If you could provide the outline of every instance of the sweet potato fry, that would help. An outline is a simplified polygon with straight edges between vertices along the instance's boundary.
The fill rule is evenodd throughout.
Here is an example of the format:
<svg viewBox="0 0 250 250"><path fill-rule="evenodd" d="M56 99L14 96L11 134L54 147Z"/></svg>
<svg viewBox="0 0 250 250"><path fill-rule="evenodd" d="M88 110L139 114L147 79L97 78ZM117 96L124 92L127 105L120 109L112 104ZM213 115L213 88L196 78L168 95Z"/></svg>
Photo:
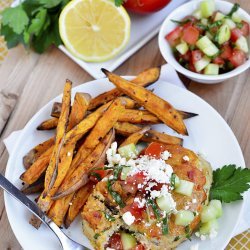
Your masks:
<svg viewBox="0 0 250 250"><path fill-rule="evenodd" d="M68 80L66 80L66 83L64 87L62 105L62 109L58 122L56 133L55 145L51 156L49 165L46 171L45 177L43 197L44 197L48 194L47 193L52 187L53 186L58 174L58 165L60 152L63 144L69 117L71 102L71 91L72 83Z"/></svg>
<svg viewBox="0 0 250 250"><path fill-rule="evenodd" d="M74 193L71 194L67 196L57 200L53 202L50 209L48 213L48 217L56 223L59 227L63 224L65 216L67 212L71 202L74 196Z"/></svg>
<svg viewBox="0 0 250 250"><path fill-rule="evenodd" d="M89 95L90 94L77 92L75 95L74 100L70 114L69 119L67 130L68 131L74 127L76 125L81 122L86 114L89 104L91 100L91 96Z"/></svg>
<svg viewBox="0 0 250 250"><path fill-rule="evenodd" d="M146 110L139 110L129 109L125 109L125 111L121 114L120 115L118 121L123 122L127 122L135 124L158 124L163 122L160 120L154 115L148 111Z"/></svg>
<svg viewBox="0 0 250 250"><path fill-rule="evenodd" d="M104 69L102 70L113 84L117 87L124 93L144 107L146 109L157 116L158 118L171 128L177 132L184 135L188 135L186 127L181 116L178 112L171 104L144 88L126 80L117 75L114 74Z"/></svg>
<svg viewBox="0 0 250 250"><path fill-rule="evenodd" d="M26 169L28 169L43 153L54 144L54 138L51 138L39 144L30 150L23 158L23 164Z"/></svg>
<svg viewBox="0 0 250 250"><path fill-rule="evenodd" d="M88 183L77 191L74 196L71 202L72 203L69 207L65 220L65 227L68 228L73 221L81 211L89 196L90 195L94 185L94 183L90 182Z"/></svg>
<svg viewBox="0 0 250 250"><path fill-rule="evenodd" d="M33 194L41 192L44 188L44 175L42 175L36 182L30 185L26 184L24 184L24 185L21 189L22 193L26 194L27 195Z"/></svg>
<svg viewBox="0 0 250 250"><path fill-rule="evenodd" d="M31 185L32 184L39 179L39 178L46 170L50 161L50 158L52 154L54 147L53 145L52 147L48 148L45 152L41 154L39 158L20 176L20 179L27 184Z"/></svg>
<svg viewBox="0 0 250 250"><path fill-rule="evenodd" d="M198 116L198 114L184 111L180 110L178 110L179 114L181 115L182 119L188 119L193 117Z"/></svg>
<svg viewBox="0 0 250 250"><path fill-rule="evenodd" d="M100 141L93 151L89 155L75 170L69 177L70 178L65 179L63 183L60 187L57 192L54 196L53 199L59 199L68 195L76 191L83 186L88 182L88 175L90 170L104 163L106 158L106 152L107 150L110 146L114 139L114 130L112 129L104 138L102 141Z"/></svg>
<svg viewBox="0 0 250 250"><path fill-rule="evenodd" d="M95 126L92 130L89 135L86 139L84 143L85 147L90 149L94 149L97 145L104 137L107 134L117 121L119 117L125 109L124 108L125 104L121 99L117 98L113 102L104 114L98 121Z"/></svg>
<svg viewBox="0 0 250 250"><path fill-rule="evenodd" d="M135 146L138 142L143 136L146 132L150 130L150 126L145 126L147 127L144 127L140 130L139 131L132 134L128 136L125 140L120 146L121 147L131 144L135 144Z"/></svg>
<svg viewBox="0 0 250 250"><path fill-rule="evenodd" d="M55 117L51 118L47 120L46 120L40 124L37 128L37 130L51 130L56 128L58 123L58 118L53 118Z"/></svg>
<svg viewBox="0 0 250 250"><path fill-rule="evenodd" d="M58 102L57 102L53 103L53 104L51 112L51 116L57 118L61 117L60 116L61 111L62 107L62 103Z"/></svg>
<svg viewBox="0 0 250 250"><path fill-rule="evenodd" d="M171 144L182 145L183 140L180 138L162 133L155 130L150 129L145 133L141 139L142 141L149 142L157 142L165 144ZM117 122L114 126L115 129L117 133L124 136L128 136L141 130L141 127L136 125L124 122Z"/></svg>
<svg viewBox="0 0 250 250"><path fill-rule="evenodd" d="M154 67L156 68L151 68L140 73L136 78L132 80L132 82L138 85L146 87L155 82L159 79L160 73L160 68L158 67ZM99 95L93 99L92 100L89 106L89 110L92 110L109 101L113 100L118 97L124 94L119 90L116 88L109 91L103 93Z"/></svg>

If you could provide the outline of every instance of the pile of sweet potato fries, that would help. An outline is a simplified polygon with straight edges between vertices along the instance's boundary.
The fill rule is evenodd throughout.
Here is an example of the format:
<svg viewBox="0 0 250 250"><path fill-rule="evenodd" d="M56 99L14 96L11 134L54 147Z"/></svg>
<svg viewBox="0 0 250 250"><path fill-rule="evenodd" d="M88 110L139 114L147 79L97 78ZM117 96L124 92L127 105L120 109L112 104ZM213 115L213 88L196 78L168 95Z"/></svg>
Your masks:
<svg viewBox="0 0 250 250"><path fill-rule="evenodd" d="M197 114L177 110L169 103L145 88L159 79L161 69L157 67L143 71L135 79L128 81L104 69L103 71L116 88L93 98L87 93L76 93L71 106L71 91L72 83L67 79L63 93L62 103L54 103L51 113L51 118L41 123L36 129L45 130L55 129L55 136L31 149L23 158L23 163L26 170L19 178L25 183L22 191L27 194L40 193L36 204L58 225L68 227L80 212L95 184L90 177L92 173L104 166L106 159L106 151L114 140L118 141L122 146L140 141L149 142L159 142L165 144L182 144L182 139L151 129L149 125L163 123L180 134L187 135L187 130L183 120L194 116ZM39 228L39 222L33 217L30 223Z"/></svg>

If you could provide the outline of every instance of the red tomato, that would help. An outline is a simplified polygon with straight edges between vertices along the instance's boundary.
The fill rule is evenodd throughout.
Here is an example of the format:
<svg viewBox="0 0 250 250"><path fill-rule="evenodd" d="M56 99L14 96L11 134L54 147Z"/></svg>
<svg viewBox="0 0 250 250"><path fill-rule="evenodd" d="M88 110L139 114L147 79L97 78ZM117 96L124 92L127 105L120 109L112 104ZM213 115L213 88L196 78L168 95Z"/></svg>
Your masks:
<svg viewBox="0 0 250 250"><path fill-rule="evenodd" d="M242 27L241 29L240 29L243 35L244 36L248 36L249 35L249 31L250 27L249 29L249 23L248 23L244 21L242 21L243 26Z"/></svg>
<svg viewBox="0 0 250 250"><path fill-rule="evenodd" d="M191 53L189 50L186 54L182 55L181 54L181 58L188 62L191 60Z"/></svg>
<svg viewBox="0 0 250 250"><path fill-rule="evenodd" d="M107 247L117 250L123 250L123 246L121 240L121 235L118 233L114 233L109 239L109 241L106 247Z"/></svg>
<svg viewBox="0 0 250 250"><path fill-rule="evenodd" d="M123 212L125 213L126 212L130 212L135 218L137 220L142 218L142 212L145 210L145 206L141 208L141 206L140 208L138 202L135 202L135 200L132 204L128 205L127 206L123 208Z"/></svg>
<svg viewBox="0 0 250 250"><path fill-rule="evenodd" d="M193 51L192 52L192 63L193 65L198 61L202 59L203 55L203 53L199 50L195 50Z"/></svg>
<svg viewBox="0 0 250 250"><path fill-rule="evenodd" d="M224 44L221 50L222 51L220 55L221 58L224 59L229 59L232 55L232 49L230 45L228 44L225 45Z"/></svg>
<svg viewBox="0 0 250 250"><path fill-rule="evenodd" d="M145 250L144 246L141 244L140 244L136 246L133 250Z"/></svg>
<svg viewBox="0 0 250 250"><path fill-rule="evenodd" d="M171 0L128 0L124 2L123 6L129 10L130 10L137 13L143 13L141 14L147 13L151 13L159 10L166 6Z"/></svg>
<svg viewBox="0 0 250 250"><path fill-rule="evenodd" d="M196 28L192 26L188 26L188 27L183 29L183 32L182 39L189 44L194 45L197 41L199 37L199 30Z"/></svg>
<svg viewBox="0 0 250 250"><path fill-rule="evenodd" d="M92 173L91 177L90 175L90 180L96 183L100 182L99 181L97 177L96 178L95 174L102 179L107 175L108 171L106 170L93 170Z"/></svg>
<svg viewBox="0 0 250 250"><path fill-rule="evenodd" d="M246 56L244 52L240 50L234 49L232 55L229 59L230 61L234 67L237 67L245 63L246 59Z"/></svg>
<svg viewBox="0 0 250 250"><path fill-rule="evenodd" d="M235 28L231 30L231 38L232 42L236 42L238 39L238 38L242 36L242 31L240 29L236 28Z"/></svg>
<svg viewBox="0 0 250 250"><path fill-rule="evenodd" d="M145 150L145 155L153 156L155 158L160 158L161 153L164 151L164 146L162 144L154 142L153 142L151 143L150 143L148 147Z"/></svg>
<svg viewBox="0 0 250 250"><path fill-rule="evenodd" d="M171 46L174 46L177 40L181 37L182 31L182 27L179 26L175 28L175 29L165 36L166 40L170 43Z"/></svg>
<svg viewBox="0 0 250 250"><path fill-rule="evenodd" d="M223 65L225 63L224 59L223 59L220 57L215 57L217 58L213 59L213 63L220 65Z"/></svg>
<svg viewBox="0 0 250 250"><path fill-rule="evenodd" d="M188 68L190 71L195 72L196 72L196 70L193 64L191 63L189 63Z"/></svg>
<svg viewBox="0 0 250 250"><path fill-rule="evenodd" d="M128 176L126 179L126 183L129 185L134 186L136 186L137 188L138 184L141 184L145 182L146 177L143 172L140 172L136 173L136 174L132 176Z"/></svg>

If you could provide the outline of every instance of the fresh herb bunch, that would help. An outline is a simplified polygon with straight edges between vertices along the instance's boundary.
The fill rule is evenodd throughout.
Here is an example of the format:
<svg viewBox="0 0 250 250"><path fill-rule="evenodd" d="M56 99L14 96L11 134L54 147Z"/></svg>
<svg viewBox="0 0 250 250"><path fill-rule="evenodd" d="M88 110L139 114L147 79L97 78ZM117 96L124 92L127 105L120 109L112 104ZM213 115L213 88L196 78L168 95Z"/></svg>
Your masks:
<svg viewBox="0 0 250 250"><path fill-rule="evenodd" d="M229 203L235 201L244 199L243 198L242 193L246 191L250 188L250 169L244 168L237 168L236 165L228 165L224 166L220 169L213 171L213 181L212 186L210 192L210 199L217 199L223 201L221 202Z"/></svg>
<svg viewBox="0 0 250 250"><path fill-rule="evenodd" d="M28 48L32 48L39 53L43 53L49 46L53 44L58 46L62 43L59 32L59 26L58 22L59 16L62 10L69 0L26 0L17 6L12 8L11 7L6 9L1 13L2 17L0 35L4 36L7 43L8 48L14 47L21 43Z"/></svg>

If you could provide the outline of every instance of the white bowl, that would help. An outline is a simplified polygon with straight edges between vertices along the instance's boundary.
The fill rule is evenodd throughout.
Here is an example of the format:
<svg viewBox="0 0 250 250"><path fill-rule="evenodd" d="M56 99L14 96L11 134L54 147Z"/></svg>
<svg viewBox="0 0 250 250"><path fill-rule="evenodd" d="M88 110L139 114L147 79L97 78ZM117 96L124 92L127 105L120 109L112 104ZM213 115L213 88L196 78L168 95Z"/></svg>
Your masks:
<svg viewBox="0 0 250 250"><path fill-rule="evenodd" d="M209 84L213 84L218 83L233 77L241 73L246 70L250 67L250 58L242 65L231 71L230 72L214 76L209 75L205 75L193 72L188 70L181 65L179 63L175 58L171 48L168 42L166 41L165 36L175 28L178 25L170 20L181 20L185 17L192 14L199 6L202 0L195 0L182 5L179 7L168 16L163 23L160 30L158 40L161 53L165 60L175 68L176 70L192 80L197 82ZM224 13L229 13L234 4L228 2L219 0L215 0L216 9ZM250 23L250 16L247 12L240 8L238 12L242 18L244 20Z"/></svg>

